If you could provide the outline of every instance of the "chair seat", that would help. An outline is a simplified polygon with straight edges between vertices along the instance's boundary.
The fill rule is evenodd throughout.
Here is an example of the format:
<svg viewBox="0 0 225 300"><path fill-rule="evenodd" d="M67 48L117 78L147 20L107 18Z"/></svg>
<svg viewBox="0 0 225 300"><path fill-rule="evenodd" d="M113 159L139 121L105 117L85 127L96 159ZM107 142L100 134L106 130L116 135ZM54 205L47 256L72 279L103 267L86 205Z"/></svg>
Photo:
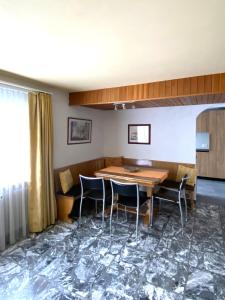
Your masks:
<svg viewBox="0 0 225 300"><path fill-rule="evenodd" d="M95 189L88 191L84 193L84 197L98 201L102 201L103 199L103 192L99 190L93 190ZM111 199L111 192L109 190L105 190L105 199L106 201L110 199Z"/></svg>
<svg viewBox="0 0 225 300"><path fill-rule="evenodd" d="M94 200L98 200L96 201L101 200L102 202L103 196L103 192L98 190L91 190L89 191L88 191L84 193L84 197L89 198Z"/></svg>
<svg viewBox="0 0 225 300"><path fill-rule="evenodd" d="M132 207L136 208L137 206L137 202L136 197L132 197L120 196L118 202L120 204L128 207ZM139 207L140 207L148 200L147 197L147 193L142 191L140 191L139 194Z"/></svg>
<svg viewBox="0 0 225 300"><path fill-rule="evenodd" d="M169 190L165 188L160 188L158 192L153 193L153 197L159 198L166 199L169 201L171 201L177 203L178 201L178 192L171 190Z"/></svg>
<svg viewBox="0 0 225 300"><path fill-rule="evenodd" d="M154 205L154 199L158 200L162 200L166 202L172 202L175 204L179 205L181 221L181 225L183 229L184 224L184 220L183 216L181 198L183 203L184 202L186 219L187 222L187 205L185 189L188 178L187 174L182 177L182 178L180 183L168 180L162 183L158 191L156 189L153 193L153 197L152 206ZM161 187L164 185L165 185L165 187ZM160 203L159 201L159 205L160 207ZM152 212L153 214L153 210L152 208ZM151 220L151 224L152 226L152 222Z"/></svg>
<svg viewBox="0 0 225 300"><path fill-rule="evenodd" d="M180 182L178 182L171 180L166 180L162 182L159 186L163 188L178 190L180 185ZM194 191L194 186L188 185L186 185L186 190L193 191Z"/></svg>
<svg viewBox="0 0 225 300"><path fill-rule="evenodd" d="M166 180L162 182L159 186L163 188L169 188L178 190L180 183L181 182L178 182L170 180Z"/></svg>
<svg viewBox="0 0 225 300"><path fill-rule="evenodd" d="M65 196L73 196L75 199L80 198L81 192L81 188L80 184L78 184L74 185L66 194L65 192Z"/></svg>

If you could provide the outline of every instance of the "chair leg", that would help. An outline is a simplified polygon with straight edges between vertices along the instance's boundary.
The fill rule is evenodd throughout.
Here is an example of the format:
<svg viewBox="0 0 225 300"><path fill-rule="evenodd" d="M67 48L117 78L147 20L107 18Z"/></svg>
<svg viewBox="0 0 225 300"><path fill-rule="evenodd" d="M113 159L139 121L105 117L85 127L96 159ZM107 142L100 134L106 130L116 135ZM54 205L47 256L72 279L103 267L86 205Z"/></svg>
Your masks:
<svg viewBox="0 0 225 300"><path fill-rule="evenodd" d="M103 199L103 203L102 214L102 227L104 227L104 219L105 205L105 199Z"/></svg>
<svg viewBox="0 0 225 300"><path fill-rule="evenodd" d="M184 224L183 219L183 211L182 210L181 199L179 195L179 202L178 202L180 210L181 220L181 224L183 229Z"/></svg>
<svg viewBox="0 0 225 300"><path fill-rule="evenodd" d="M117 223L118 221L118 203L117 205Z"/></svg>
<svg viewBox="0 0 225 300"><path fill-rule="evenodd" d="M127 207L125 205L125 213L126 223L127 221Z"/></svg>
<svg viewBox="0 0 225 300"><path fill-rule="evenodd" d="M161 199L159 199L158 206L158 214L160 214L161 204Z"/></svg>
<svg viewBox="0 0 225 300"><path fill-rule="evenodd" d="M151 212L150 219L151 217L150 223L151 228L153 225L153 220L154 208L153 204L154 202L154 198L152 195L151 200L151 209L150 214Z"/></svg>
<svg viewBox="0 0 225 300"><path fill-rule="evenodd" d="M82 224L81 223L81 219L82 207L83 197L81 197L80 204L79 216L79 220L78 225Z"/></svg>
<svg viewBox="0 0 225 300"><path fill-rule="evenodd" d="M187 206L186 195L184 192L184 199L185 209L186 221L187 223Z"/></svg>
<svg viewBox="0 0 225 300"><path fill-rule="evenodd" d="M136 240L138 237L138 229L139 215L139 209L137 206L137 210L136 223Z"/></svg>
<svg viewBox="0 0 225 300"><path fill-rule="evenodd" d="M97 200L95 200L95 212L97 216Z"/></svg>
<svg viewBox="0 0 225 300"><path fill-rule="evenodd" d="M113 202L111 205L110 218L110 237L112 234L112 220L113 206Z"/></svg>

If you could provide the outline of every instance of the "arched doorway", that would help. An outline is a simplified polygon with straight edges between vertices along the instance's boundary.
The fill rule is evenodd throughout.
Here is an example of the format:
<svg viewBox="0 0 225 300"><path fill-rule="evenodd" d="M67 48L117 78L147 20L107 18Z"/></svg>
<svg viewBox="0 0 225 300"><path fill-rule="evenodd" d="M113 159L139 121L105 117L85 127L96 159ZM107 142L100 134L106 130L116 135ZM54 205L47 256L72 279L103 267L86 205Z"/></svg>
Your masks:
<svg viewBox="0 0 225 300"><path fill-rule="evenodd" d="M197 121L196 128L197 134L204 134L202 141L202 149L198 149L196 159L198 176L219 179L225 179L225 108L221 108L217 109L209 109L203 112L198 116ZM206 146L207 142L207 136L209 139L209 147ZM204 146L206 147L204 150Z"/></svg>
<svg viewBox="0 0 225 300"><path fill-rule="evenodd" d="M222 181L225 181L225 108L208 109L200 113L197 118L196 125L196 157L197 175L200 180L198 180L198 194L202 194L207 195L210 197L218 197L225 198L225 183Z"/></svg>

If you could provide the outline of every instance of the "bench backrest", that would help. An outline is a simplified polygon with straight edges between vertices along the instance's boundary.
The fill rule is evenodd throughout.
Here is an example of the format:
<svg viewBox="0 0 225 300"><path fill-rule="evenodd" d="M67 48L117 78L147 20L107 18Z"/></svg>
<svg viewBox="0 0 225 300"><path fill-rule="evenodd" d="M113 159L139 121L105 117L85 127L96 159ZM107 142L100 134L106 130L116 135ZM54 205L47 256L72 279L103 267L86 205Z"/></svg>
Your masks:
<svg viewBox="0 0 225 300"><path fill-rule="evenodd" d="M143 167L150 167L169 170L169 174L168 179L172 180L176 180L178 166L181 165L192 168L195 168L195 164L190 164L178 162L173 162L161 161L142 159L137 159L125 158L120 156L118 157L104 157L75 164L56 169L54 171L55 189L56 193L61 191L61 186L59 178L59 173L69 168L73 177L74 183L77 184L79 183L79 174L86 176L93 176L96 171L103 168L110 166L116 166L127 165Z"/></svg>

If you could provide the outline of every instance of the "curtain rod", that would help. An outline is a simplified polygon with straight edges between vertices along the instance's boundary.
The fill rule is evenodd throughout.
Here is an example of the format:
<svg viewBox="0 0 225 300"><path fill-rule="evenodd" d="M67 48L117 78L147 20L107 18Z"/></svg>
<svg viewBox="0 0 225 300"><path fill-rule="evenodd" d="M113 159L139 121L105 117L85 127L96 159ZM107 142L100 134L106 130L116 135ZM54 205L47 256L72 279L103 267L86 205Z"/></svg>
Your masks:
<svg viewBox="0 0 225 300"><path fill-rule="evenodd" d="M5 85L12 87L21 89L25 90L29 92L39 92L46 93L52 95L53 95L53 93L37 89L26 86L21 85L12 83L5 81L0 80L0 84Z"/></svg>

